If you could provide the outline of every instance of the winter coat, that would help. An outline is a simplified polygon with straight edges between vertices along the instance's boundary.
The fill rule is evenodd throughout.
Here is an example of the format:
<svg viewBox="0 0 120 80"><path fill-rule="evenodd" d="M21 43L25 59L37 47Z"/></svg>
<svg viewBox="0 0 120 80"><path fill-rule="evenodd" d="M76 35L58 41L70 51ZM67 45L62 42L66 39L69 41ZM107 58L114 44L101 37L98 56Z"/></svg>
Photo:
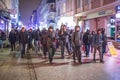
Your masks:
<svg viewBox="0 0 120 80"><path fill-rule="evenodd" d="M59 39L62 41L66 41L66 36L68 35L66 31L64 31L60 30L59 33ZM62 35L62 33L63 33L63 34Z"/></svg>
<svg viewBox="0 0 120 80"><path fill-rule="evenodd" d="M34 39L38 41L41 40L41 33L38 29L34 34Z"/></svg>
<svg viewBox="0 0 120 80"><path fill-rule="evenodd" d="M27 38L28 38L26 30L25 32L20 31L19 36L19 42L21 43L25 43L23 44L27 43Z"/></svg>
<svg viewBox="0 0 120 80"><path fill-rule="evenodd" d="M55 41L55 38L52 32L48 32L47 35L47 46L48 50L49 48L54 46L53 42Z"/></svg>
<svg viewBox="0 0 120 80"><path fill-rule="evenodd" d="M17 40L15 31L11 31L9 35L9 41L12 43L16 42Z"/></svg>
<svg viewBox="0 0 120 80"><path fill-rule="evenodd" d="M44 32L43 30L41 38L41 43L42 45L46 45L47 43L47 32Z"/></svg>
<svg viewBox="0 0 120 80"><path fill-rule="evenodd" d="M98 35L100 34L96 34L95 37L95 42L94 40L95 44L95 45L102 46L103 41L102 34Z"/></svg>
<svg viewBox="0 0 120 80"><path fill-rule="evenodd" d="M27 35L27 42L30 43L32 42L33 38L33 33L32 32L28 32Z"/></svg>
<svg viewBox="0 0 120 80"><path fill-rule="evenodd" d="M82 44L82 33L78 32L74 32L72 36L72 43L73 47L77 46L81 46Z"/></svg>
<svg viewBox="0 0 120 80"><path fill-rule="evenodd" d="M89 45L91 42L91 35L89 33L85 33L83 36L83 42L85 45Z"/></svg>
<svg viewBox="0 0 120 80"><path fill-rule="evenodd" d="M91 45L94 46L95 44L95 34L91 35Z"/></svg>

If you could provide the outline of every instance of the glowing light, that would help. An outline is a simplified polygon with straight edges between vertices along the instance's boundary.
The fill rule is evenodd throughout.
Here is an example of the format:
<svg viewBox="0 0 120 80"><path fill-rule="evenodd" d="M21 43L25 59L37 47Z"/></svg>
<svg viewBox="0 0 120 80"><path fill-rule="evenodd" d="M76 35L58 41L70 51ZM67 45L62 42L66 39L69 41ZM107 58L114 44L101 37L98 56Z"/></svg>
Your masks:
<svg viewBox="0 0 120 80"><path fill-rule="evenodd" d="M1 24L4 24L4 22L5 21L1 20Z"/></svg>
<svg viewBox="0 0 120 80"><path fill-rule="evenodd" d="M74 16L69 16L71 17L61 17L60 20L59 20L57 25L60 27L62 23L63 24L67 25L67 27L70 27L68 28L73 29L76 24L73 20L74 20L73 17Z"/></svg>
<svg viewBox="0 0 120 80"><path fill-rule="evenodd" d="M117 13L116 16L116 18L120 18L120 13Z"/></svg>
<svg viewBox="0 0 120 80"><path fill-rule="evenodd" d="M22 26L23 25L21 21L20 22L19 20L18 25Z"/></svg>

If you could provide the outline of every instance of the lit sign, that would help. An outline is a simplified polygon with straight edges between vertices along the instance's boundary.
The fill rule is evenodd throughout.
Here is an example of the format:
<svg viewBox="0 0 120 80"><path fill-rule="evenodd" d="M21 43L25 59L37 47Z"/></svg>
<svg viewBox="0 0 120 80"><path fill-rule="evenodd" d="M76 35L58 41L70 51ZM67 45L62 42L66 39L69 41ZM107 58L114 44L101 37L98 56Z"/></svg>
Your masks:
<svg viewBox="0 0 120 80"><path fill-rule="evenodd" d="M116 12L119 11L120 11L120 5L116 6Z"/></svg>
<svg viewBox="0 0 120 80"><path fill-rule="evenodd" d="M120 13L116 13L116 18L120 18Z"/></svg>

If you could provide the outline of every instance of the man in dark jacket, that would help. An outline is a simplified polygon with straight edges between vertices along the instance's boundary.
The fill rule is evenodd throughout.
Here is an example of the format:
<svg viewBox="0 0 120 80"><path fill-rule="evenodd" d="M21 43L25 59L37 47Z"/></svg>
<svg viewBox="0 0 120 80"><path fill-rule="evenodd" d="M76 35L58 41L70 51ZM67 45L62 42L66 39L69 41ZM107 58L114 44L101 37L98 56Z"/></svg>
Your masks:
<svg viewBox="0 0 120 80"><path fill-rule="evenodd" d="M27 33L24 26L23 28L22 26L22 28L19 34L19 40L21 47L21 58L24 58L25 54L26 45L27 41Z"/></svg>
<svg viewBox="0 0 120 80"><path fill-rule="evenodd" d="M51 25L48 30L47 39L47 47L49 55L49 59L50 63L52 63L54 54L55 54L55 50L54 45L53 43L55 39L53 35L53 27Z"/></svg>
<svg viewBox="0 0 120 80"><path fill-rule="evenodd" d="M45 29L42 31L41 42L43 49L44 58L46 59L47 51L47 30Z"/></svg>
<svg viewBox="0 0 120 80"><path fill-rule="evenodd" d="M89 57L90 47L91 39L90 30L87 30L85 34L83 36L83 42L85 46L86 57Z"/></svg>
<svg viewBox="0 0 120 80"><path fill-rule="evenodd" d="M72 43L74 52L73 50L73 56L74 62L76 62L75 59L76 61L75 57L79 58L78 59L78 62L82 64L81 57L81 53L80 48L82 44L82 34L80 32L80 28L81 27L77 26L75 27L75 31L72 36Z"/></svg>
<svg viewBox="0 0 120 80"><path fill-rule="evenodd" d="M11 46L11 51L14 51L15 49L15 43L17 39L16 38L16 33L14 29L15 28L12 28L9 35L9 39Z"/></svg>

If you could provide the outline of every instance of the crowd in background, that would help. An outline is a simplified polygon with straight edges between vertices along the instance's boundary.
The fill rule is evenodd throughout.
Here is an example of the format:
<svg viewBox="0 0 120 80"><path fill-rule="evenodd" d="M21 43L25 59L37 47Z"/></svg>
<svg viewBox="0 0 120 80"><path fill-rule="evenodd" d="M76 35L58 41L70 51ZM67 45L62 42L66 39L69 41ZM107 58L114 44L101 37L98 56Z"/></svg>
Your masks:
<svg viewBox="0 0 120 80"><path fill-rule="evenodd" d="M64 59L65 57L65 50L67 50L68 55L72 55L73 57L74 62L76 62L76 58L81 65L82 63L82 50L84 51L85 57L90 57L90 55L93 55L93 61L96 62L96 55L97 51L99 52L100 62L104 62L103 59L104 53L106 53L107 38L105 34L105 29L103 28L97 30L96 32L94 31L86 30L88 31L84 32L81 31L79 26L75 26L75 29L73 30L68 29L65 25L62 25L59 31L59 29L54 30L54 29L51 25L48 29L48 30L44 28L42 31L38 29L36 30L34 30L31 28L28 30L25 29L25 27L21 27L23 28L19 31L15 29L12 27L11 31L10 31L8 40L9 40L11 47L11 51L15 51L16 49L16 43L18 43L20 47L21 58L24 58L26 54L31 52L31 50L33 50L37 53L39 53L42 49L43 55L43 56L46 60L48 54L49 62L52 63L55 53L59 48L61 52L61 58ZM2 43L4 34L1 29L0 32L0 46L2 49Z"/></svg>

